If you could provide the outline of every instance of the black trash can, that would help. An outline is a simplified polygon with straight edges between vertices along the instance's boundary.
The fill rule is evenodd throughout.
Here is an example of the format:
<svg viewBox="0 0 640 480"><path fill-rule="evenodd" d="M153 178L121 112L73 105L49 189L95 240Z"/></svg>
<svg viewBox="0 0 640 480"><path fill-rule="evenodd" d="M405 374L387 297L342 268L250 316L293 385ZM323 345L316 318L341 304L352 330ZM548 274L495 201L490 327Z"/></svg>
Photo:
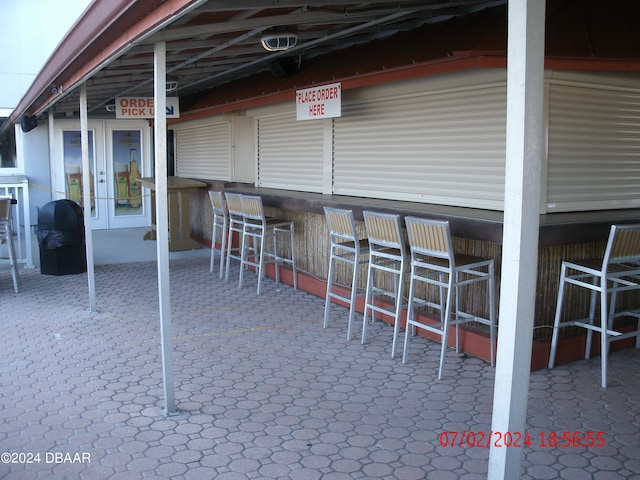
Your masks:
<svg viewBox="0 0 640 480"><path fill-rule="evenodd" d="M71 200L57 200L46 204L41 209L38 216L38 230L37 234L40 250L40 266L42 274L53 275L62 275L82 273L86 271L85 237L83 211L77 203Z"/></svg>

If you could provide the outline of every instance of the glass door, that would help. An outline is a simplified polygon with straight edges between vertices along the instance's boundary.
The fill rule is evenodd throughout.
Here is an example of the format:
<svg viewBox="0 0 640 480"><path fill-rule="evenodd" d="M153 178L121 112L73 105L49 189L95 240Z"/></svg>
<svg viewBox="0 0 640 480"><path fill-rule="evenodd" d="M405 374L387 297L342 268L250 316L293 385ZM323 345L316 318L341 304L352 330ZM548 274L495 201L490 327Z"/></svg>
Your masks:
<svg viewBox="0 0 640 480"><path fill-rule="evenodd" d="M81 151L81 130L66 130L62 129L62 146L64 198L71 199L84 208L83 187L83 169ZM95 142L96 134L95 130L89 130L89 162L90 170L89 174L90 182L89 186L90 190L92 219L92 228L97 229L107 229L107 211L105 199L106 191L104 187L104 168L96 164L96 146ZM99 172L97 179L95 173Z"/></svg>
<svg viewBox="0 0 640 480"><path fill-rule="evenodd" d="M140 227L150 225L148 210L150 191L142 188L139 179L148 175L146 171L149 167L147 138L148 130L130 122L111 122L107 124L106 135L107 144L106 149L107 177L111 185L108 189L110 198L108 206L110 214L109 218L110 228Z"/></svg>
<svg viewBox="0 0 640 480"><path fill-rule="evenodd" d="M139 179L145 176L150 169L150 129L146 122L130 121L93 121L89 120L89 150L92 229L103 229L145 227L150 226L150 190L141 187ZM55 198L66 198L74 200L83 207L83 179L81 149L81 134L77 121L57 121L55 130L56 144L54 172L55 184Z"/></svg>
<svg viewBox="0 0 640 480"><path fill-rule="evenodd" d="M141 148L141 136L139 131L121 130L113 130L112 135L113 153L112 158L114 174L114 199L113 203L114 213L116 217L124 216L139 215L143 212L142 201L142 192L139 180L141 176L140 154Z"/></svg>

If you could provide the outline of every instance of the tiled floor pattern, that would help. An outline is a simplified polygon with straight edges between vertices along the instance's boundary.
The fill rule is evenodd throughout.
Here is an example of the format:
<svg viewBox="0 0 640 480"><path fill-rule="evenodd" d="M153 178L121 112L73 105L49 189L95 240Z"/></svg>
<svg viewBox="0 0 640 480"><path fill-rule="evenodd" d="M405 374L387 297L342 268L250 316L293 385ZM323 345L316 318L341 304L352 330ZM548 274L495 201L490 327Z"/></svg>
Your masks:
<svg viewBox="0 0 640 480"><path fill-rule="evenodd" d="M0 452L6 452L0 467L1 479L274 479L387 479L472 480L486 478L489 451L466 439L464 446L441 447L445 432L489 432L491 420L494 369L476 358L459 358L450 351L444 380L437 381L438 346L423 339L413 340L409 365L390 358L391 327L378 323L373 326L367 345L345 340L346 309L333 308L330 328L322 330L323 299L266 280L262 296L255 296L255 276L249 275L242 291L237 288L237 266L228 283L208 273L208 258L171 261L175 390L179 415L165 416L159 329L156 264L146 263L96 266L96 283L99 313L89 313L86 275L46 276L33 269L22 273L22 293L13 294L8 272L0 269ZM610 389L599 388L599 358L535 372L531 376L528 427L532 445L521 449L525 479L640 479L640 351L634 349L611 354ZM542 435L561 432L603 432L601 448L540 446ZM37 459L40 463L10 463Z"/></svg>

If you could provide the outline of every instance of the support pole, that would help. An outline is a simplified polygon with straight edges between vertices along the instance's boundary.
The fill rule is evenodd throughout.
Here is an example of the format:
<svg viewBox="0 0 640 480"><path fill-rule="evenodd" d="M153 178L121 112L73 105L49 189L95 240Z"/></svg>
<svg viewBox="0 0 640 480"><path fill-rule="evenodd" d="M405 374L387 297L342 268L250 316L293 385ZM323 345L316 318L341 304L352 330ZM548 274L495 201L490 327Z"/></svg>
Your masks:
<svg viewBox="0 0 640 480"><path fill-rule="evenodd" d="M505 180L503 250L499 321L499 336L491 431L496 432L525 432L529 384L536 285L540 203L540 185L544 141L543 132L544 50L545 0L508 0L508 45L506 161ZM521 478L522 448L490 446L488 480L496 480Z"/></svg>
<svg viewBox="0 0 640 480"><path fill-rule="evenodd" d="M93 250L92 223L91 201L90 194L91 190L90 181L91 181L89 155L88 126L87 101L86 85L84 82L80 88L80 117L81 139L82 172L83 196L83 206L85 233L85 243L87 270L89 297L89 312L96 312L95 278L95 274Z"/></svg>
<svg viewBox="0 0 640 480"><path fill-rule="evenodd" d="M157 252L160 318L162 359L165 397L165 412L167 416L176 414L174 383L171 310L170 293L169 262L169 236L168 213L167 180L166 123L166 46L165 42L156 42L154 46L154 99L155 119L154 124L155 162L156 210Z"/></svg>

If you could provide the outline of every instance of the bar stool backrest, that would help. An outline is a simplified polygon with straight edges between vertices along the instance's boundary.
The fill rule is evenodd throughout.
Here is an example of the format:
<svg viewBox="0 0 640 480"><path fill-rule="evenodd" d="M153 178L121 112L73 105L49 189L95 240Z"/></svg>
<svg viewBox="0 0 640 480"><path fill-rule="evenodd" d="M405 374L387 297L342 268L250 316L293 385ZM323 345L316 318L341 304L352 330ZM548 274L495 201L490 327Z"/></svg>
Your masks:
<svg viewBox="0 0 640 480"><path fill-rule="evenodd" d="M0 221L8 221L10 213L11 205L12 198L7 196L0 196Z"/></svg>
<svg viewBox="0 0 640 480"><path fill-rule="evenodd" d="M358 240L358 235L352 210L339 209L328 207L324 207L325 215L330 236L332 241L337 241L337 240L357 242Z"/></svg>
<svg viewBox="0 0 640 480"><path fill-rule="evenodd" d="M11 203L13 199L10 197L0 197L0 245L5 242L10 240L9 236L12 235L11 228Z"/></svg>
<svg viewBox="0 0 640 480"><path fill-rule="evenodd" d="M411 250L423 255L446 259L453 263L453 250L449 227L449 223L445 221L432 220L414 217L406 217L405 220L409 242Z"/></svg>
<svg viewBox="0 0 640 480"><path fill-rule="evenodd" d="M242 194L234 193L226 193L225 195L226 199L226 203L229 214L236 217L242 217L243 213L242 202Z"/></svg>
<svg viewBox="0 0 640 480"><path fill-rule="evenodd" d="M363 212L368 239L371 246L375 247L390 248L397 249L404 253L405 247L401 230L399 214L387 214L368 211Z"/></svg>
<svg viewBox="0 0 640 480"><path fill-rule="evenodd" d="M634 224L632 225L612 225L603 261L603 270L611 263L615 263L636 262L640 261L640 224Z"/></svg>
<svg viewBox="0 0 640 480"><path fill-rule="evenodd" d="M217 215L226 215L225 202L224 197L222 192L217 191L213 191L209 190L209 195L212 207L214 211Z"/></svg>
<svg viewBox="0 0 640 480"><path fill-rule="evenodd" d="M244 216L245 220L251 220L264 222L265 218L264 209L261 196L243 195L242 200L242 209Z"/></svg>

